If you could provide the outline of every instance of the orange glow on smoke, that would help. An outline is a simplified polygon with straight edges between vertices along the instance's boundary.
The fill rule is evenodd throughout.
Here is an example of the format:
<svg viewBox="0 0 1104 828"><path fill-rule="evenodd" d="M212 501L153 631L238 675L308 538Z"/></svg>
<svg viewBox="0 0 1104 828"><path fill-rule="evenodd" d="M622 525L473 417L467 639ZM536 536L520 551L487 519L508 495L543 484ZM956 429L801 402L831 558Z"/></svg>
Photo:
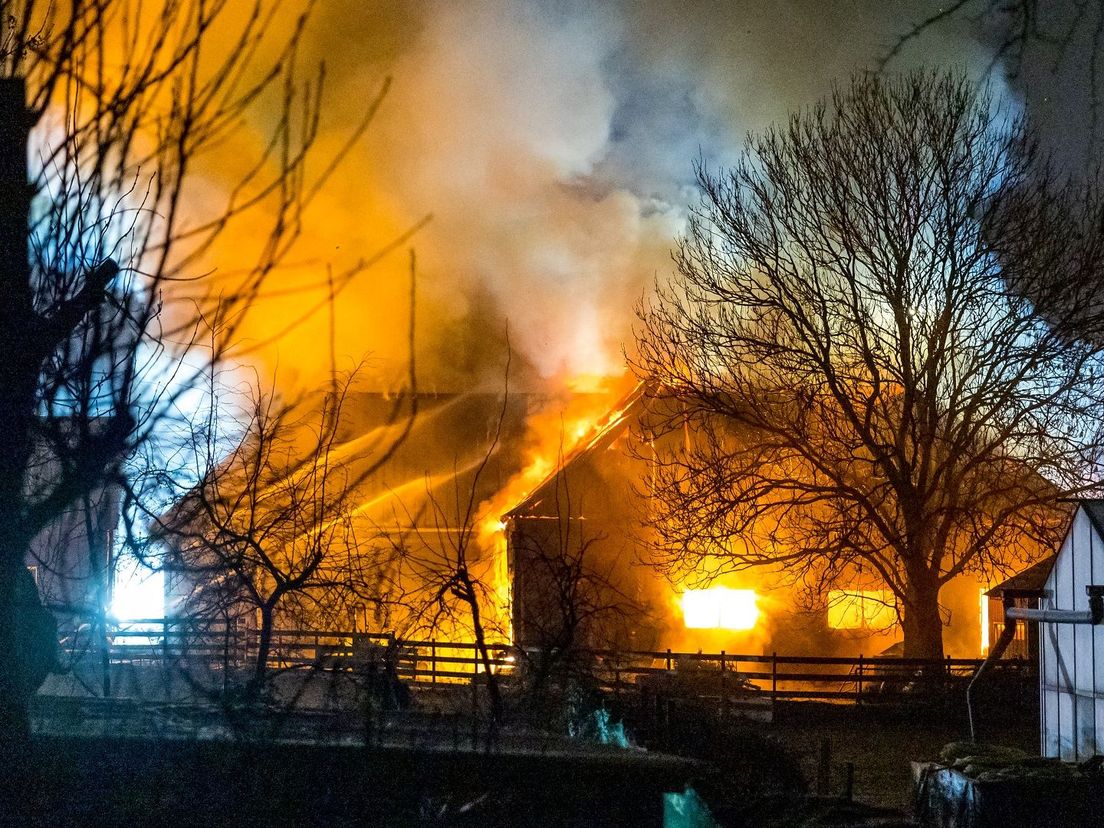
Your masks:
<svg viewBox="0 0 1104 828"><path fill-rule="evenodd" d="M688 589L681 595L681 605L685 626L689 629L708 629L749 630L755 628L761 614L758 605L759 596L753 589L732 589L722 586L715 586L707 589Z"/></svg>

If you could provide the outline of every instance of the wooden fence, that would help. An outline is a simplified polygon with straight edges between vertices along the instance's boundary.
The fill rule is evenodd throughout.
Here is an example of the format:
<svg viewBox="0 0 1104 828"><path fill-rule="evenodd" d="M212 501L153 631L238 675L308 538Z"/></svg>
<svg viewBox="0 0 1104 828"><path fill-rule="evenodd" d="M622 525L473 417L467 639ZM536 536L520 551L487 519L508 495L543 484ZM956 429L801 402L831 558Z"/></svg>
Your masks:
<svg viewBox="0 0 1104 828"><path fill-rule="evenodd" d="M573 663L611 693L639 693L687 697L866 702L963 687L981 660L948 658L938 661L884 657L839 657L661 651L590 650L576 655ZM326 671L387 671L405 682L424 685L470 682L490 669L506 683L538 664L543 654L500 644L491 644L486 666L474 643L398 639L391 635L345 631L279 630L273 634L267 667L278 670L311 669ZM159 619L131 622L119 628L101 650L111 664L178 666L201 663L208 669L237 670L254 663L258 652L255 632L246 633L212 625L201 629L183 622ZM995 671L1019 680L1034 681L1035 663L1018 659L999 662Z"/></svg>

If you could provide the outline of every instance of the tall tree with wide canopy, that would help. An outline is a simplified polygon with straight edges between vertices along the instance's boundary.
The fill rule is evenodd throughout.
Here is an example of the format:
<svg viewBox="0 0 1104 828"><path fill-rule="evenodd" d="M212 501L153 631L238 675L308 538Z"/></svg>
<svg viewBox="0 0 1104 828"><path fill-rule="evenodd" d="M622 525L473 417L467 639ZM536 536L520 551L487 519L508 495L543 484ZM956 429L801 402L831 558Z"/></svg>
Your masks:
<svg viewBox="0 0 1104 828"><path fill-rule="evenodd" d="M657 458L653 500L661 561L672 570L723 572L762 565L781 568L819 594L832 584L890 590L902 624L906 656L943 656L940 589L959 573L1013 566L1055 539L1066 514L1058 499L1091 489L1098 458L1104 348L1068 333L1100 330L1092 299L1104 257L1103 211L1095 190L1055 180L1019 119L960 77L918 73L901 78L860 77L784 125L750 138L736 167L719 174L698 168L702 198L675 253L676 273L641 309L636 369L673 401L666 425L688 428L696 437ZM1028 296L1047 303L1047 320L1039 319Z"/></svg>

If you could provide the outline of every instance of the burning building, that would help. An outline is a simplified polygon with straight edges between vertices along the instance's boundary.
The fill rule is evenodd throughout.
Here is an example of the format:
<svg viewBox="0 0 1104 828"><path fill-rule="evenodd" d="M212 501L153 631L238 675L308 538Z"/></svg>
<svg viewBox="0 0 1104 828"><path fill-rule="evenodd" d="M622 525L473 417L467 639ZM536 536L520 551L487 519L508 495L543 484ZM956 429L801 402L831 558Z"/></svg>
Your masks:
<svg viewBox="0 0 1104 828"><path fill-rule="evenodd" d="M461 393L420 395L413 410L396 414L395 401L382 394L351 394L338 424L333 453L341 456L344 478L356 481L343 512L328 521L346 528L328 540L326 568L356 568L363 576L356 590L333 590L332 579L304 589L310 599L289 604L297 612L309 604L309 617L288 615L276 625L392 632L405 637L471 641L477 622L488 639L544 649L586 645L638 650L673 649L753 653L867 655L888 650L900 637L894 597L857 571L850 587L818 592L779 566L729 571L667 571L656 558L650 487L658 453L696 438L690 430L660 430L655 400L640 386L610 405L610 394ZM986 649L989 626L986 582L961 574L942 593L949 654L973 657ZM169 578L169 611L188 613L207 587L194 574ZM471 586L480 617L472 618L473 602L459 596Z"/></svg>
<svg viewBox="0 0 1104 828"><path fill-rule="evenodd" d="M537 646L561 636L582 615L602 642L635 649L663 648L754 653L870 655L892 649L901 636L894 596L867 573L852 572L851 585L820 591L777 565L732 570L671 571L655 558L649 488L657 453L697 439L689 429L665 431L658 425L667 418L656 407L668 404L637 389L612 409L527 496L505 512L513 590L513 624L518 643ZM987 581L973 574L962 574L945 586L942 595L948 653L973 658L987 649L989 631Z"/></svg>

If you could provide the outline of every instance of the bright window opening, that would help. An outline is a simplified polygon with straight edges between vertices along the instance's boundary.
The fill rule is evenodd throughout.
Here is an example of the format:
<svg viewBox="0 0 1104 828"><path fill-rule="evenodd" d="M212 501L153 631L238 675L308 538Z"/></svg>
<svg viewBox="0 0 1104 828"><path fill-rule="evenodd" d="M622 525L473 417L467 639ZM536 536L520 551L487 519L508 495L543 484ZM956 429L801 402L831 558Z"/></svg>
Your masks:
<svg viewBox="0 0 1104 828"><path fill-rule="evenodd" d="M116 568L110 613L118 620L123 621L142 619L159 619L165 615L164 584L163 572L153 571L129 557L121 557L116 563Z"/></svg>
<svg viewBox="0 0 1104 828"><path fill-rule="evenodd" d="M985 588L980 588L980 597L980 651L983 656L988 654L990 647L990 637L989 628L990 624L989 613L989 597L987 596Z"/></svg>
<svg viewBox="0 0 1104 828"><path fill-rule="evenodd" d="M846 630L861 629L887 629L896 623L897 619L892 593L884 590L863 591L841 590L831 590L828 594L828 627L832 629Z"/></svg>
<svg viewBox="0 0 1104 828"><path fill-rule="evenodd" d="M731 589L720 585L708 589L694 590L687 590L682 594L681 602L685 627L692 629L710 629L749 630L755 627L760 613L757 605L758 597L755 591L750 589Z"/></svg>

